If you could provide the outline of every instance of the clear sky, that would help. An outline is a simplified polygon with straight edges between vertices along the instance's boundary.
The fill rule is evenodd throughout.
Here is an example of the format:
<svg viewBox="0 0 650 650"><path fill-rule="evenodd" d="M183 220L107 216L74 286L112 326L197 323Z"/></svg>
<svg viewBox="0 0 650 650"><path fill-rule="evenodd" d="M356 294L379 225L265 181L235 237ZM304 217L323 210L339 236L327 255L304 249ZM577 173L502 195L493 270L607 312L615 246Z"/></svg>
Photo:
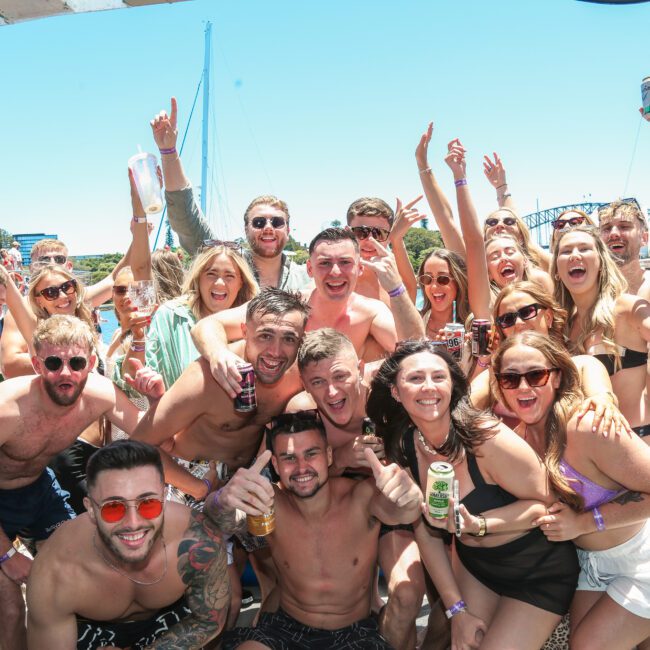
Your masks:
<svg viewBox="0 0 650 650"><path fill-rule="evenodd" d="M329 221L344 218L348 203L363 195L410 199L421 192L413 152L428 120L436 124L429 160L448 194L453 197L451 176L442 160L448 139L460 136L468 150L468 176L480 214L494 208L494 193L482 174L482 154L498 151L507 167L511 190L522 214L583 199L610 200L626 193L650 204L650 123L639 124L640 81L650 73L648 46L650 5L604 6L569 0L342 1L195 0L174 4L65 16L0 27L2 154L0 158L0 226L11 232L57 232L75 254L123 251L128 246L130 211L126 161L138 148L155 151L148 120L178 97L180 130L184 130L202 70L205 21L213 23L211 150L209 220L220 237L240 236L243 210L255 195L272 192L289 202L294 236L305 243ZM195 185L200 184L200 99L182 158Z"/></svg>

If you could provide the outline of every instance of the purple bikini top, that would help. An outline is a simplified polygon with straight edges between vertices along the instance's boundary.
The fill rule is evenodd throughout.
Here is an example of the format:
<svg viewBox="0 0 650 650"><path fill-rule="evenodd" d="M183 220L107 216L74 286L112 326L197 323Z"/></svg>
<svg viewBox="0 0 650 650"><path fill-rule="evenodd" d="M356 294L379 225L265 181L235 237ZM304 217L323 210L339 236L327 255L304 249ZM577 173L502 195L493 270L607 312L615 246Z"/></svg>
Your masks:
<svg viewBox="0 0 650 650"><path fill-rule="evenodd" d="M603 504L611 501L627 490L624 489L620 490L613 490L600 486L578 472L563 459L559 463L560 469L568 481L570 486L574 491L582 496L584 501L584 509L588 511Z"/></svg>

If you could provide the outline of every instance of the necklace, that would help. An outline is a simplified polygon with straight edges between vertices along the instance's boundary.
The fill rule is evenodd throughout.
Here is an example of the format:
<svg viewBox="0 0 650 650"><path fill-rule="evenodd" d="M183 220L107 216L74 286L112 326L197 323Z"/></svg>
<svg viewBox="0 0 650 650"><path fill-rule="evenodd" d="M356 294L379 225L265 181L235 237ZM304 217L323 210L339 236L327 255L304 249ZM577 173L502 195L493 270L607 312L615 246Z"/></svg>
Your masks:
<svg viewBox="0 0 650 650"><path fill-rule="evenodd" d="M434 448L430 447L420 430L417 430L418 435L418 439L423 448L431 455L439 455L439 452Z"/></svg>
<svg viewBox="0 0 650 650"><path fill-rule="evenodd" d="M144 586L151 586L157 584L166 576L168 567L165 541L163 536L161 534L164 556L164 567L161 575L155 580L148 582L137 580L121 570L109 560L98 546L96 542L96 530L93 536L93 545L97 553L108 566L117 573L128 579L136 584Z"/></svg>

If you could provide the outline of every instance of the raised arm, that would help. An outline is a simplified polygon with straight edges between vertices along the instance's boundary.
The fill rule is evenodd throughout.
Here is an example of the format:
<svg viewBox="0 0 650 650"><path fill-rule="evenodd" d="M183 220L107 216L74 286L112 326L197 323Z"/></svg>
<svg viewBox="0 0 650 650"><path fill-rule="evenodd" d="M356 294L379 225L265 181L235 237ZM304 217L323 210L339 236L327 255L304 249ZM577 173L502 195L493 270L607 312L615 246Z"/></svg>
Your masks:
<svg viewBox="0 0 650 650"><path fill-rule="evenodd" d="M489 156L485 155L483 164L485 176L490 184L495 188L496 192L497 202L499 207L506 207L516 212L516 207L508 188L508 184L506 178L506 172L501 159L496 152L493 152L494 160L491 160Z"/></svg>
<svg viewBox="0 0 650 650"><path fill-rule="evenodd" d="M13 280L10 273L0 263L0 284L6 287L6 300L8 309L12 315L17 327L25 341L31 341L37 323L37 319L26 299L20 293Z"/></svg>
<svg viewBox="0 0 650 650"><path fill-rule="evenodd" d="M415 153L417 165L423 189L446 248L459 254L464 258L466 254L466 247L461 234L454 221L451 206L439 185L428 162L428 146L432 137L433 123L430 123L426 131L421 137Z"/></svg>
<svg viewBox="0 0 650 650"><path fill-rule="evenodd" d="M151 263L151 256L149 244L149 232L147 218L137 191L131 170L129 170L130 191L133 216L131 223L132 242L130 250L129 261L133 275L135 281L146 280L152 280Z"/></svg>

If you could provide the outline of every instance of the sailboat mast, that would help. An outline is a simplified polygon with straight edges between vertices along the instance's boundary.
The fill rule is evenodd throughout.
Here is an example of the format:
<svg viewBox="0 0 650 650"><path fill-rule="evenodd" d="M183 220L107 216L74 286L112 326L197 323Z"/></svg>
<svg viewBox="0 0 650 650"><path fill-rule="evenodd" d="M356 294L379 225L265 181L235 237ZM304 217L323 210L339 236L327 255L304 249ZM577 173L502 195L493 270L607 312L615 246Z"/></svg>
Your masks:
<svg viewBox="0 0 650 650"><path fill-rule="evenodd" d="M203 106L202 129L202 163L201 186L201 208L204 215L206 215L207 196L208 192L207 179L208 157L208 142L209 106L210 74L211 22L207 22L205 32L205 49L203 79Z"/></svg>

